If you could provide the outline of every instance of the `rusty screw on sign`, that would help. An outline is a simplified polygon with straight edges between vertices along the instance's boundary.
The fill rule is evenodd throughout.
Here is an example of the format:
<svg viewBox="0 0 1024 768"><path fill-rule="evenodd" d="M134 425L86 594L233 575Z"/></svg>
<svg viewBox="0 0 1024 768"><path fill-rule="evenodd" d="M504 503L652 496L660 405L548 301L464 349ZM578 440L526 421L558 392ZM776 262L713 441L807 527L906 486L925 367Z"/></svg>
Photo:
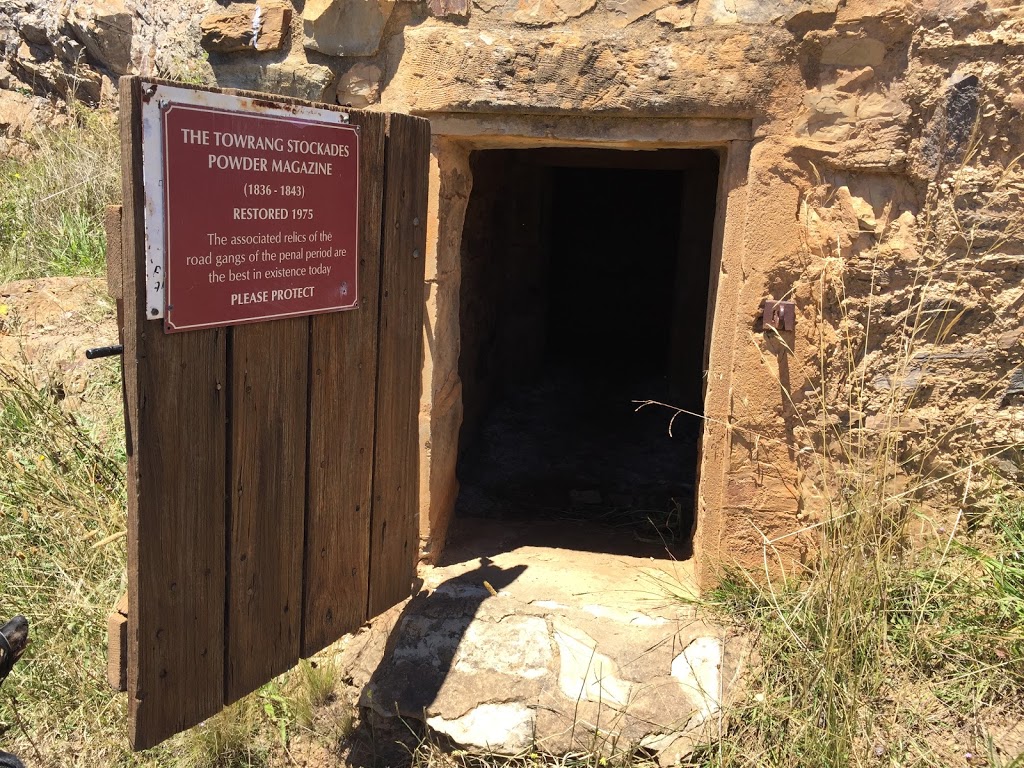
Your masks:
<svg viewBox="0 0 1024 768"><path fill-rule="evenodd" d="M778 331L793 331L795 327L795 303L791 301L785 301L765 300L762 319L764 329L773 328Z"/></svg>

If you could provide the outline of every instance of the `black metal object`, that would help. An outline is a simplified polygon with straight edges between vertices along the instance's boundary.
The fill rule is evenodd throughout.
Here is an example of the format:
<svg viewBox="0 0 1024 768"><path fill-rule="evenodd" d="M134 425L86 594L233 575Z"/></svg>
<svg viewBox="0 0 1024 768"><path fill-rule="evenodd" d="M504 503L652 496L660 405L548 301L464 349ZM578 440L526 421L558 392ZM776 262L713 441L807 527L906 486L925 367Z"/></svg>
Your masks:
<svg viewBox="0 0 1024 768"><path fill-rule="evenodd" d="M29 634L29 623L23 615L17 615L0 627L0 686L7 677L16 662L23 654L28 644ZM25 768L23 763L13 754L0 750L0 768Z"/></svg>
<svg viewBox="0 0 1024 768"><path fill-rule="evenodd" d="M112 345L87 349L85 353L87 359L91 360L95 359L123 354L124 349L122 345Z"/></svg>
<svg viewBox="0 0 1024 768"><path fill-rule="evenodd" d="M18 614L0 628L0 685L5 680L16 662L23 653L28 644L29 628L28 622L24 616Z"/></svg>

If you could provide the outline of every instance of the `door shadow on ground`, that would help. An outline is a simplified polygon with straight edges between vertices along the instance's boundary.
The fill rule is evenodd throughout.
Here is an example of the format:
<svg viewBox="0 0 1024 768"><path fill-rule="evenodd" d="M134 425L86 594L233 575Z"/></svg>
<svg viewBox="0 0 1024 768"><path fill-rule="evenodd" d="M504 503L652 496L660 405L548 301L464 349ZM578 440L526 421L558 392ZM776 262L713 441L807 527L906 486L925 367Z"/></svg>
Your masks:
<svg viewBox="0 0 1024 768"><path fill-rule="evenodd" d="M400 615L388 639L382 660L373 673L360 698L362 717L349 740L348 764L360 768L377 768L405 765L410 762L411 753L421 738L424 714L434 702L445 683L455 661L459 646L483 603L516 580L527 569L525 565L503 568L482 556L477 567L442 583L433 591L423 590L411 599Z"/></svg>

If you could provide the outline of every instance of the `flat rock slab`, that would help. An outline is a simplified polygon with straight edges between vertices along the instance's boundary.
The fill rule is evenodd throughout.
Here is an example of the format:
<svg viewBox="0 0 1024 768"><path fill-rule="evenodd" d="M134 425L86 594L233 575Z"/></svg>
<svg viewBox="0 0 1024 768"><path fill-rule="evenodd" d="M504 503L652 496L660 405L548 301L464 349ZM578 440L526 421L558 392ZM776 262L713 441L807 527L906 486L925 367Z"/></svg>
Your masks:
<svg viewBox="0 0 1024 768"><path fill-rule="evenodd" d="M716 725L721 705L742 668L746 647L742 640L695 617L694 610L677 597L692 593L692 574L685 563L505 541L507 551L481 556L486 541L493 548L502 535L479 524L476 533L449 550L450 564L425 570L422 592L375 621L348 644L343 662L362 691L359 703L379 716L417 719L461 748L508 754L534 748L558 754L576 750L632 751L641 748L660 753L661 764L670 764L689 751L709 725ZM540 542L543 524L531 526L531 537Z"/></svg>

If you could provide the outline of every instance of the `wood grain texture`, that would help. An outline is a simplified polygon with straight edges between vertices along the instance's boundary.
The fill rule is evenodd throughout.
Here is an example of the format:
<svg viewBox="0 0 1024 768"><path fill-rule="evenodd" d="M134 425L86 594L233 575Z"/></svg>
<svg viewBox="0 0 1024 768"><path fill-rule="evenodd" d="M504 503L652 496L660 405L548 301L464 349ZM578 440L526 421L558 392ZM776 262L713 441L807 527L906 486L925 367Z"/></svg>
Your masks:
<svg viewBox="0 0 1024 768"><path fill-rule="evenodd" d="M125 592L108 615L107 624L107 681L111 689L120 692L127 691L127 633L129 604L127 591Z"/></svg>
<svg viewBox="0 0 1024 768"><path fill-rule="evenodd" d="M225 333L221 329L165 336L158 321L145 320L144 203L141 164L141 82L136 78L122 78L119 84L124 202L122 240L128 268L124 272L126 424L128 435L128 575L130 599L128 633L128 686L131 741L135 749L146 748L216 713L223 705L224 656L223 649L225 582Z"/></svg>
<svg viewBox="0 0 1024 768"><path fill-rule="evenodd" d="M351 123L360 127L359 250L359 306L356 310L313 316L311 341L308 499L305 568L302 656L309 656L360 625L366 619L366 598L368 587L370 521L377 352L377 335L384 150L386 115L379 113L353 113Z"/></svg>
<svg viewBox="0 0 1024 768"><path fill-rule="evenodd" d="M106 276L108 295L115 300L121 300L123 296L122 209L121 205L107 205L104 212L104 226L106 241Z"/></svg>
<svg viewBox="0 0 1024 768"><path fill-rule="evenodd" d="M234 327L231 331L230 354L231 405L230 409L228 587L225 702L231 703L297 663L300 649L303 540L306 468L306 438L309 319L295 318Z"/></svg>
<svg viewBox="0 0 1024 768"><path fill-rule="evenodd" d="M370 548L370 585L368 599L368 616L375 616L410 595L418 554L418 413L421 380L423 323L425 230L430 142L429 121L405 115L389 115L386 146L377 385L376 438Z"/></svg>

